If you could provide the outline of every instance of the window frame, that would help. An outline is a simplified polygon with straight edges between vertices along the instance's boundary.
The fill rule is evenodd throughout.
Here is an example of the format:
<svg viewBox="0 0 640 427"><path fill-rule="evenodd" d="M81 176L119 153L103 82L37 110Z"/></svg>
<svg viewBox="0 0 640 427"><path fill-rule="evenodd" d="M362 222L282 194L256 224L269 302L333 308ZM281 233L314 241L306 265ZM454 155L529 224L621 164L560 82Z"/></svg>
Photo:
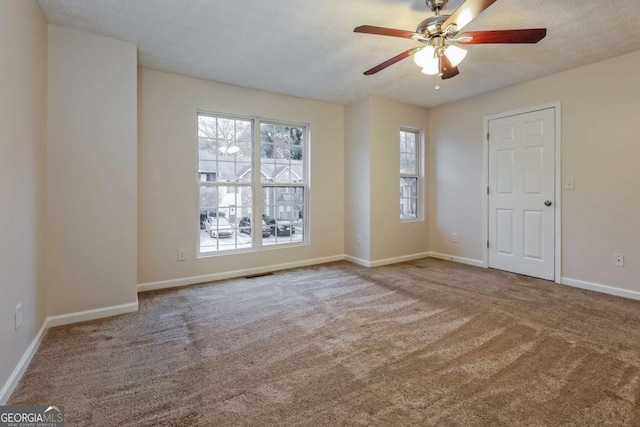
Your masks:
<svg viewBox="0 0 640 427"><path fill-rule="evenodd" d="M398 183L403 178L416 178L416 205L417 213L415 218L401 218L402 212L401 210L398 217L401 223L406 223L424 221L424 214L425 208L424 197L422 189L423 187L424 165L422 153L424 149L424 134L423 130L405 126L400 126L398 133L398 170L399 174ZM400 166L401 162L401 156L404 154L411 154L401 150L401 132L410 133L415 134L415 164L416 166L415 173L403 173ZM398 201L400 205L403 199L410 200L414 198L403 197L402 193L399 190L399 197Z"/></svg>
<svg viewBox="0 0 640 427"><path fill-rule="evenodd" d="M221 113L208 110L196 109L196 165L195 169L197 198L196 196L196 258L205 258L239 254L243 253L258 252L307 246L311 244L310 209L310 142L311 128L310 124L269 118L228 113ZM263 205L262 200L263 188L272 187L302 187L303 191L303 236L302 241L298 242L264 245L261 232L251 234L251 246L247 248L238 248L220 251L219 249L211 252L201 252L200 208L200 188L205 187L225 187L235 187L250 186L252 198L251 211L251 223L262 226ZM199 116L204 116L234 120L250 121L252 128L252 145L251 168L252 175L250 181L222 182L201 182L199 167ZM262 123L284 126L303 128L304 132L302 164L303 168L302 182L263 182L261 166L261 146L260 129Z"/></svg>

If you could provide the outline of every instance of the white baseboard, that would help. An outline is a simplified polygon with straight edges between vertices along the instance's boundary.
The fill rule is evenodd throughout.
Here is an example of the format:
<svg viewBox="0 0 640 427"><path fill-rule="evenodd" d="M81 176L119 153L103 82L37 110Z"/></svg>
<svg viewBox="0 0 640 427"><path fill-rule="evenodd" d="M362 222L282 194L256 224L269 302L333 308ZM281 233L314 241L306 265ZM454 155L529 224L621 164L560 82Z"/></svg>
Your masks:
<svg viewBox="0 0 640 427"><path fill-rule="evenodd" d="M375 260L370 262L369 261L370 267L375 267L393 264L398 263L411 261L415 260L429 257L429 252L422 252L424 253L419 253L403 256L379 260Z"/></svg>
<svg viewBox="0 0 640 427"><path fill-rule="evenodd" d="M175 279L138 284L137 291L142 292L191 285L241 277L290 269L344 260L344 255L337 255L335 256L325 257L280 264L218 273Z"/></svg>
<svg viewBox="0 0 640 427"><path fill-rule="evenodd" d="M344 255L344 260L360 266L368 268L372 267L371 263L369 261L365 260L349 255Z"/></svg>
<svg viewBox="0 0 640 427"><path fill-rule="evenodd" d="M435 258L450 261L481 267L485 266L483 261L470 259L456 256L443 254L432 252L424 252L404 256L372 261L362 259L348 255L344 255L344 260L368 268L381 266L404 262L426 258Z"/></svg>
<svg viewBox="0 0 640 427"><path fill-rule="evenodd" d="M429 252L423 252L425 253L420 253L397 257L378 260L370 261L348 255L344 255L344 260L364 267L369 268L393 264L415 260L429 257Z"/></svg>
<svg viewBox="0 0 640 427"><path fill-rule="evenodd" d="M432 258L440 259L460 263L480 267L486 267L484 261L455 256L451 255L433 252L428 252L428 256Z"/></svg>
<svg viewBox="0 0 640 427"><path fill-rule="evenodd" d="M138 311L138 302L136 298L136 302L114 306L107 307L83 311L47 317L47 327L52 327L64 325L114 316Z"/></svg>
<svg viewBox="0 0 640 427"><path fill-rule="evenodd" d="M0 391L0 405L5 405L30 363L33 357L36 353L47 331L47 320L45 319L40 329L30 344L25 351L22 357L6 382Z"/></svg>
<svg viewBox="0 0 640 427"><path fill-rule="evenodd" d="M594 283L570 278L562 277L561 282L564 285L593 291L607 294L631 299L640 300L640 292L616 287L612 286Z"/></svg>

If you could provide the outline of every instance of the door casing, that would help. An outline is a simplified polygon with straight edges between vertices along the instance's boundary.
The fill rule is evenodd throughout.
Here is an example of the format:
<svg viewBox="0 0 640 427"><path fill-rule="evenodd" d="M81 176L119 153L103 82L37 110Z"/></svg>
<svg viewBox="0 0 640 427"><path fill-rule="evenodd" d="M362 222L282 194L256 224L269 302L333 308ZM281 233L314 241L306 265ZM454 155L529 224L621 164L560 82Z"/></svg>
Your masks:
<svg viewBox="0 0 640 427"><path fill-rule="evenodd" d="M555 195L555 236L554 240L555 260L555 282L560 284L562 275L561 252L561 223L562 195L561 152L562 154L561 127L561 101L530 107L512 111L506 112L484 117L483 122L483 195L483 266L488 269L488 258L489 254L486 242L489 240L489 197L487 190L489 183L489 141L488 136L490 120L498 119L547 109L554 109L555 115Z"/></svg>

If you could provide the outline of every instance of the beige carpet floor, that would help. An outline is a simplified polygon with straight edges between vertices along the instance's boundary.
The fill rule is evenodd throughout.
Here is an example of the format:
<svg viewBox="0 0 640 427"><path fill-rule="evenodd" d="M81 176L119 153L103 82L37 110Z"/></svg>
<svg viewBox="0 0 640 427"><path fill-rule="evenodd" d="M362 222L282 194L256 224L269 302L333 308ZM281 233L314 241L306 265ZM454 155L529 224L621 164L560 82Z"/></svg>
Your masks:
<svg viewBox="0 0 640 427"><path fill-rule="evenodd" d="M259 426L324 425L553 426L640 425L640 302L574 289L527 277L430 259L367 270L344 262L283 272L273 275L141 294L139 313L51 329L11 399L10 404L65 404L68 426Z"/></svg>

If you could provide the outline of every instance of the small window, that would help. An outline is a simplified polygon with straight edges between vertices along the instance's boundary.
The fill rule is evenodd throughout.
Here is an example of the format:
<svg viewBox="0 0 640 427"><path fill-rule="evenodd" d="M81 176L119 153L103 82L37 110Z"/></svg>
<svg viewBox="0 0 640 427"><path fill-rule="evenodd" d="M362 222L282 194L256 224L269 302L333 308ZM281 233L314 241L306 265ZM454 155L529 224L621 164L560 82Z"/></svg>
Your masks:
<svg viewBox="0 0 640 427"><path fill-rule="evenodd" d="M401 129L400 135L400 220L413 220L418 219L420 214L419 210L420 200L419 196L420 172L421 168L419 151L420 151L420 131Z"/></svg>

